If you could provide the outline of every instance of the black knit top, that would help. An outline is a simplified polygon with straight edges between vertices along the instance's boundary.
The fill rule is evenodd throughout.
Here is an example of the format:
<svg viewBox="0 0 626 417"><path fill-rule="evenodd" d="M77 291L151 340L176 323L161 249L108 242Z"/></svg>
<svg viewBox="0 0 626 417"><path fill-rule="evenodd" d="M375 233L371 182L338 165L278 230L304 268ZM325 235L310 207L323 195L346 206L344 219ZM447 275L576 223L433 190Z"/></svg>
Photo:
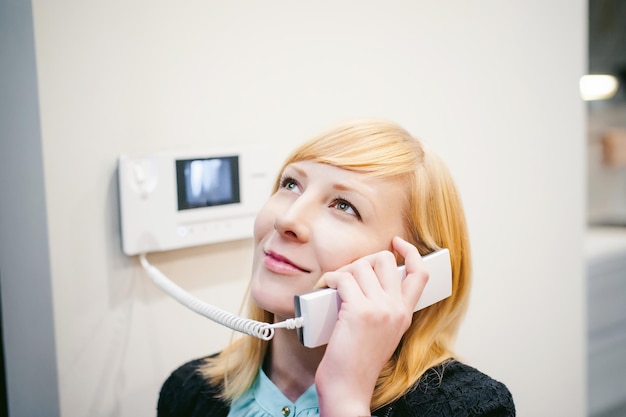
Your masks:
<svg viewBox="0 0 626 417"><path fill-rule="evenodd" d="M516 415L512 395L504 384L493 379L476 369L455 360L450 360L427 371L414 387L397 400L372 413L379 417L473 417L477 416L490 417L511 417ZM227 417L229 410L229 404L216 398L218 388L210 385L198 371L205 359L197 359L183 365L172 373L162 386L158 403L158 417Z"/></svg>

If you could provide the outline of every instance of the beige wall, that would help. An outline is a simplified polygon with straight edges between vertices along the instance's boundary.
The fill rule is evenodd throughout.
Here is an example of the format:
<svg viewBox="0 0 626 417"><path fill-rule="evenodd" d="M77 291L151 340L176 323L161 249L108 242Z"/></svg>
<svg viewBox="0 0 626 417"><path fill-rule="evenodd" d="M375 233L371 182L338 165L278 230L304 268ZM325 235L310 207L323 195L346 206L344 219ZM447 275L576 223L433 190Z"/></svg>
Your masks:
<svg viewBox="0 0 626 417"><path fill-rule="evenodd" d="M60 399L62 416L151 416L161 382L181 362L219 350L228 342L229 332L183 308L153 287L134 260L121 254L115 162L119 153L263 142L277 149L274 165L297 143L342 118L371 115L392 118L432 144L448 160L463 193L474 244L476 282L469 314L459 342L459 352L467 361L508 384L516 399L520 416L583 416L585 408L583 238L584 214L584 107L577 95L577 80L585 70L585 3L581 1L470 2L315 2L124 1L90 2L61 0L33 2L34 22ZM250 240L153 255L152 261L196 296L231 311L238 311L250 267Z"/></svg>

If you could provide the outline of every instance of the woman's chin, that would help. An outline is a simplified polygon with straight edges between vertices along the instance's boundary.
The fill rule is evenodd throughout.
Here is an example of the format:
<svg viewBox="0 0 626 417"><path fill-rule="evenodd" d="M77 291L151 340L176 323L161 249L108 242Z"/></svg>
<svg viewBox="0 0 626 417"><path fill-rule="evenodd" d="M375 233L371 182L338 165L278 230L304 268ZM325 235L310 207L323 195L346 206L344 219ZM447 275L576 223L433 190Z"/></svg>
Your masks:
<svg viewBox="0 0 626 417"><path fill-rule="evenodd" d="M257 295L253 290L252 295L252 300L262 309L274 314L276 321L281 321L289 318L293 318L295 314L294 306L293 302L286 302L283 295L280 300L273 297L269 297L265 294Z"/></svg>

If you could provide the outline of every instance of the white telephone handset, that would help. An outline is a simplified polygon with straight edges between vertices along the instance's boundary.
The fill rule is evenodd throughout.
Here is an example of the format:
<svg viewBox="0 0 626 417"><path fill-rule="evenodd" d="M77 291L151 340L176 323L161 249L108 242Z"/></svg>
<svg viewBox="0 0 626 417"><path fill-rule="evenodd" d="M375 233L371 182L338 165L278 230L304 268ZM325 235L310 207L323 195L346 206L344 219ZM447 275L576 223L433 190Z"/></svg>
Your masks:
<svg viewBox="0 0 626 417"><path fill-rule="evenodd" d="M296 317L302 319L302 327L297 328L299 339L303 345L311 348L327 344L334 328L341 305L341 300L336 290L327 288L302 295L295 296L294 300ZM452 292L452 276L449 249L441 249L423 257L425 267L429 273L429 279L415 307L414 312L427 307L450 296ZM397 268L402 272L402 279L406 277L405 266Z"/></svg>

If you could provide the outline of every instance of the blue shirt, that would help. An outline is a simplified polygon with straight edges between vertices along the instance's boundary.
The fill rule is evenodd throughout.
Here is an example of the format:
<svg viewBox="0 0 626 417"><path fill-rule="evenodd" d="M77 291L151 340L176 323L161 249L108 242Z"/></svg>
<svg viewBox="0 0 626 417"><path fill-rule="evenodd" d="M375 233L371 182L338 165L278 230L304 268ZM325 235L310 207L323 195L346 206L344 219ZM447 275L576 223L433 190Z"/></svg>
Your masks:
<svg viewBox="0 0 626 417"><path fill-rule="evenodd" d="M295 402L291 402L266 375L261 368L252 386L240 397L231 403L230 411L227 417L319 417L319 408L317 392L315 385L311 385Z"/></svg>

